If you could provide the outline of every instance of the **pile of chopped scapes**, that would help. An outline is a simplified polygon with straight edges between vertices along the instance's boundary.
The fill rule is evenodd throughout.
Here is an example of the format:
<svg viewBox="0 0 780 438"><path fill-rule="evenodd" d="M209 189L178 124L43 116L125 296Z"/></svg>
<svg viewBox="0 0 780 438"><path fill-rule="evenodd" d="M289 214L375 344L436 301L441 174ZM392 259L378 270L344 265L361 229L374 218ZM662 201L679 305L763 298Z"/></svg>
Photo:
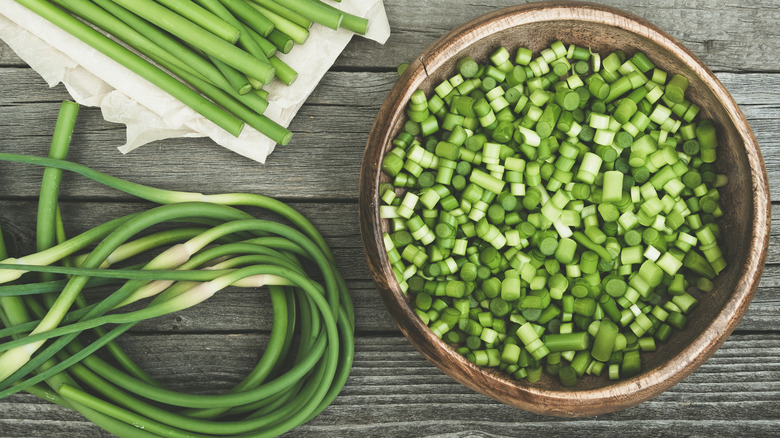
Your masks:
<svg viewBox="0 0 780 438"><path fill-rule="evenodd" d="M155 85L234 136L238 136L247 124L280 145L287 145L293 136L290 131L264 115L268 102L268 92L262 88L276 78L288 86L296 80L298 73L278 57L278 53L289 53L295 44L304 44L308 38L310 28L314 22L335 30L344 29L363 35L367 32L368 20L348 13L318 0L166 0L15 0L24 6Z"/></svg>
<svg viewBox="0 0 780 438"><path fill-rule="evenodd" d="M728 183L726 176L715 172L717 137L713 121L697 119L699 108L684 96L689 84L685 77L660 70L641 51L629 56L619 49L603 56L586 48L557 41L537 55L520 46L513 57L506 47L498 47L482 65L466 55L457 61L457 70L428 96L420 89L413 93L407 107L408 120L383 159L382 169L392 180L380 186L380 215L390 225L383 238L393 272L415 311L433 332L478 366L497 368L515 379L536 382L544 371L569 388L586 375L607 375L610 380L630 377L642 372L640 352L655 351L657 342L666 342L674 331L685 329L688 317L700 301L693 295L712 290L713 280L727 265L718 246L720 208L718 188Z"/></svg>
<svg viewBox="0 0 780 438"><path fill-rule="evenodd" d="M122 437L141 436L197 437L232 436L262 437L279 435L313 418L333 401L344 385L352 365L354 346L354 314L350 295L323 238L312 224L290 206L266 196L242 193L209 195L168 191L129 182L65 160L79 105L66 101L60 110L49 158L0 153L1 161L45 166L38 212L36 253L9 259L3 244L0 268L0 398L23 390L75 410L105 430ZM253 370L236 386L222 394L205 395L181 393L168 388L151 377L115 344L114 339L141 321L193 307L229 286L269 295L274 317L266 348ZM72 171L160 206L113 219L73 237L65 238L57 200L62 170ZM108 296L90 304L83 293L95 288ZM243 206L281 219L258 219L239 208Z"/></svg>

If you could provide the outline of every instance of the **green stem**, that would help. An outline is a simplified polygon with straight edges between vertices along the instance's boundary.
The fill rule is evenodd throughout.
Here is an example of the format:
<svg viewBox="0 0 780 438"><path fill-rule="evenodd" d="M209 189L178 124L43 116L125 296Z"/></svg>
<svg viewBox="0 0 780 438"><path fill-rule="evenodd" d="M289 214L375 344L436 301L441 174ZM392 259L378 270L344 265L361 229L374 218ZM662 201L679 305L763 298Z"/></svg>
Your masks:
<svg viewBox="0 0 780 438"><path fill-rule="evenodd" d="M243 127L243 122L166 73L109 38L55 6L43 0L16 0L21 4L64 30L147 80L235 136L239 135ZM270 78L273 78L273 71L267 63L269 70ZM231 45L218 37L213 37L226 44Z"/></svg>
<svg viewBox="0 0 780 438"><path fill-rule="evenodd" d="M44 169L38 204L37 227L36 233L37 251L41 251L49 248L56 243L57 202L62 174L62 169L48 168ZM79 104L65 100L61 106L52 138L49 157L62 160L66 159L79 108Z"/></svg>
<svg viewBox="0 0 780 438"><path fill-rule="evenodd" d="M276 24L265 15L260 13L254 9L250 7L247 3L242 0L219 0L225 7L241 21L264 37L266 37L275 29Z"/></svg>
<svg viewBox="0 0 780 438"><path fill-rule="evenodd" d="M198 216L203 217L231 217L236 218L237 210L210 204L192 203L164 205L134 216L132 220L126 220L123 227L116 228L101 241L84 261L83 267L90 268L98 267L117 247L139 232L153 225L166 221ZM52 329L58 325L85 285L89 277L77 276L71 278L63 289L50 309L32 334ZM42 342L26 345L25 350L12 349L0 356L0 380L4 380L27 363L32 352L40 348ZM114 300L106 299L91 312L99 315L110 309L125 297L113 294ZM76 238L28 258L33 259L47 252L66 252L73 247L71 241ZM91 236L102 234L95 231L101 226L84 233Z"/></svg>
<svg viewBox="0 0 780 438"><path fill-rule="evenodd" d="M218 59L210 57L211 60L223 74L230 84L233 89L240 95L244 95L253 89L252 86L246 76L237 70L224 63Z"/></svg>
<svg viewBox="0 0 780 438"><path fill-rule="evenodd" d="M204 434L238 434L250 432L256 428L252 421L219 421L203 420L180 414L166 411L130 395L112 385L106 380L82 367L73 371L78 376L86 376L92 388L117 403L150 419L172 427ZM230 392L239 392L245 389L255 387L266 379L274 365L280 358L285 339L288 322L287 302L284 294L280 288L273 286L270 290L274 312L274 321L269 341L266 347L265 352L255 368L240 384L233 388ZM224 408L216 411L224 411Z"/></svg>
<svg viewBox="0 0 780 438"><path fill-rule="evenodd" d="M600 245L595 244L594 242L583 233L579 231L574 231L572 237L573 239L586 248L598 254L603 260L608 261L614 260L612 256L607 249Z"/></svg>
<svg viewBox="0 0 780 438"><path fill-rule="evenodd" d="M269 274L287 278L304 290L314 301L325 326L325 331L321 332L315 347L311 354L288 370L285 374L254 389L239 392L216 395L202 395L195 397L183 395L163 388L155 387L143 383L119 373L111 380L116 384L127 389L131 389L138 394L165 404L184 407L199 408L207 408L230 407L241 405L257 399L261 399L292 386L296 381L308 373L320 359L321 355L327 350L329 367L335 369L339 354L339 338L336 318L330 309L329 304L311 280L287 269L275 266L252 266L246 268L242 275L248 275ZM100 375L114 374L109 368L101 368Z"/></svg>
<svg viewBox="0 0 780 438"><path fill-rule="evenodd" d="M285 18L304 28L308 29L312 26L313 21L279 3L277 3L272 0L250 0Z"/></svg>
<svg viewBox="0 0 780 438"><path fill-rule="evenodd" d="M269 61L273 67L274 66L277 78L285 84L288 85L292 84L297 78L297 72L284 62L276 56L274 56L269 59Z"/></svg>
<svg viewBox="0 0 780 438"><path fill-rule="evenodd" d="M78 276L111 279L154 280L183 281L193 281L197 282L213 280L221 275L228 273L229 269L215 270L144 270L122 269L91 268L56 266L47 266L20 264L0 263L0 270L23 270L33 272L37 272L63 274L71 276Z"/></svg>
<svg viewBox="0 0 780 438"><path fill-rule="evenodd" d="M106 236L114 230L134 218L137 214L131 214L107 222L43 251L17 259L10 258L6 260L12 263L35 265L47 265L56 262L81 250ZM25 271L12 271L8 271L0 272L0 283L6 283L17 279L23 275Z"/></svg>
<svg viewBox="0 0 780 438"><path fill-rule="evenodd" d="M222 61L247 75L252 76L266 83L270 83L274 75L273 68L268 64L250 55L246 52L212 34L205 32L197 25L151 0L114 0L115 2L166 31L181 39L185 42Z"/></svg>
<svg viewBox="0 0 780 438"><path fill-rule="evenodd" d="M338 29L341 25L343 17L342 13L334 8L327 8L323 3L306 0L290 0L280 1L274 0L275 2L285 6L297 13L305 17L314 22L316 22L334 30Z"/></svg>
<svg viewBox="0 0 780 438"><path fill-rule="evenodd" d="M45 348L0 383L0 397L33 387L46 379L72 406L108 429L131 435L137 427L171 436L199 436L191 431L218 434L228 431L254 437L279 435L316 415L331 403L344 385L352 365L354 313L348 291L326 243L314 226L294 209L274 199L252 194L207 195L160 190L124 181L66 161L47 158L40 159L11 154L0 154L0 160L37 164L76 172L148 200L169 203L145 212L113 220L40 253L9 261L5 271L35 270L65 273L71 276L48 314L40 307L41 322L14 328L15 335L34 328L31 336L0 346L5 351L0 360L13 365L12 352L56 336ZM266 352L250 375L227 394L198 396L171 391L125 365L123 353L119 361L127 371L116 369L93 354L105 345L111 348L114 339L134 326L138 321L192 306L228 285L244 286L256 280L283 278L295 287L269 286L274 310L274 325ZM82 298L82 289L101 276L131 278L107 298L94 305L70 312L71 303ZM121 314L105 314L133 297L158 278L174 278L181 281L165 288L143 309ZM141 268L105 269L109 265L140 254L159 246L180 242ZM26 263L52 263L73 252L73 247L101 240L75 267L29 267ZM204 224L212 228L193 227L179 231L165 231L127 242L137 234L160 223L187 221ZM255 219L230 205L260 207L285 218L297 228L280 223ZM67 369L87 387L94 388L121 406L89 396L72 381L56 380ZM297 307L301 316L300 341L294 357L287 357L293 339ZM82 346L76 339L77 333L97 326L97 340ZM319 269L323 284L313 281L306 273L313 265ZM220 414L251 413L233 421L225 421ZM120 324L107 332L101 327L108 322ZM297 257L303 257L313 262L305 269ZM192 271L209 265L211 271ZM143 399L154 399L156 404L149 404ZM190 280L209 281L201 285Z"/></svg>
<svg viewBox="0 0 780 438"><path fill-rule="evenodd" d="M121 7L105 0L95 0L101 7L85 0L55 0L72 11L96 24L104 30L116 36L176 75L202 93L244 121L262 132L265 119L260 116L268 106L268 101L253 93L240 94L214 65L187 47L160 30ZM274 140L280 143L285 139L276 137Z"/></svg>
<svg viewBox="0 0 780 438"><path fill-rule="evenodd" d="M266 17L274 24L274 29L290 37L296 44L304 44L308 38L309 34L308 29L304 28L285 18L255 3L249 2L243 4L247 5L256 12ZM237 1L235 0L222 0L223 2L228 1ZM264 36L268 37L270 33L265 35Z"/></svg>
<svg viewBox="0 0 780 438"><path fill-rule="evenodd" d="M63 227L61 216L59 210L58 200L62 170L54 168L44 168L38 203L36 230L36 250L40 251L50 248L58 241L58 234L62 233L64 241L64 231L60 231ZM69 101L64 101L61 105L53 133L49 154L50 158L66 160L79 109L79 104ZM53 294L48 294L44 296L45 303L50 306L56 298ZM44 272L40 277L42 281L53 280L53 276Z"/></svg>
<svg viewBox="0 0 780 438"><path fill-rule="evenodd" d="M257 42L249 33L248 28L239 20L218 0L197 0L201 5L226 22L239 29L240 33L238 41L239 45L252 55L262 60L267 60L267 57Z"/></svg>
<svg viewBox="0 0 780 438"><path fill-rule="evenodd" d="M235 136L239 135L243 126L242 122L213 103L142 58L56 7L43 0L16 0L21 4L115 61L121 64L158 87Z"/></svg>
<svg viewBox="0 0 780 438"><path fill-rule="evenodd" d="M190 1L178 0L155 0L166 7L174 11L210 32L231 43L236 43L240 37L240 30L219 17L194 3Z"/></svg>
<svg viewBox="0 0 780 438"><path fill-rule="evenodd" d="M109 0L53 0L58 5L107 32L157 62L161 59L167 60L168 64L173 65L180 69L186 69L192 74L199 75L203 78L211 80L220 76L215 67L196 54L192 50L137 16Z"/></svg>

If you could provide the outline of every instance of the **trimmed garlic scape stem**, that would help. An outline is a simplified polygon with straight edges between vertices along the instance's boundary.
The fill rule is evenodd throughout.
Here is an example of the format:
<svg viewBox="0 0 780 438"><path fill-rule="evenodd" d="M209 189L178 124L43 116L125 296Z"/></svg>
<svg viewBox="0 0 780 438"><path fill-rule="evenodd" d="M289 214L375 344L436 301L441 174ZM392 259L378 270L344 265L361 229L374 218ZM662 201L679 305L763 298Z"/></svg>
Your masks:
<svg viewBox="0 0 780 438"><path fill-rule="evenodd" d="M316 228L293 208L272 198L250 194L205 194L167 191L126 181L62 159L0 153L0 160L47 167L46 175L43 198L39 232L48 236L38 252L20 257L8 257L0 241L0 300L0 339L8 339L0 345L0 398L24 390L47 396L54 394L53 400L80 412L101 427L119 436L144 436L148 433L169 436L206 436L232 434L251 436L276 436L312 418L331 403L345 383L352 365L354 316L351 299L328 246ZM227 287L258 289L269 293L274 315L269 341L255 369L233 389L222 395L181 394L157 384L112 341L139 322L196 306ZM58 179L50 176L66 169L161 206L113 219L70 238L64 237L57 206ZM113 288L103 300L88 304L83 295L84 289L98 285ZM261 209L285 218L286 223L256 218L238 208L243 205ZM71 108L61 113L61 131L72 131L76 112ZM93 354L104 346L116 364L110 364ZM83 345L77 337L88 330L96 339ZM21 285L44 274L46 280ZM124 311L125 306L135 303L134 310Z"/></svg>
<svg viewBox="0 0 780 438"><path fill-rule="evenodd" d="M200 0L196 2L181 0L16 0L22 5L150 82L234 136L238 136L246 123L280 145L289 144L292 132L263 115L268 103L266 99L268 92L262 88L277 78L287 86L297 79L297 72L276 56L277 51L288 53L295 44L304 44L310 35L309 28L314 21L333 29L344 28L359 34L366 34L368 21L316 0L301 0L280 2L275 0ZM140 56L127 48L134 49L146 58Z"/></svg>

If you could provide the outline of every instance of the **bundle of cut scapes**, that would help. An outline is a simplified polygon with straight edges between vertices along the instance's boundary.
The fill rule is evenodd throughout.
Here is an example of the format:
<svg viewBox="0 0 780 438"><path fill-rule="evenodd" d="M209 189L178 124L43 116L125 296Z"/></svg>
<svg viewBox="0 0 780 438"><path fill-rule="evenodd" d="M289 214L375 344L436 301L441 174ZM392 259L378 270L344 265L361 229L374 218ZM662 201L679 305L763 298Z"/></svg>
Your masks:
<svg viewBox="0 0 780 438"><path fill-rule="evenodd" d="M297 72L279 58L277 53L288 53L295 44L305 44L313 22L334 29L343 28L359 34L365 34L369 21L316 0L15 0L19 3L155 85L233 135L238 136L245 125L249 125L278 144L285 145L291 140L292 132L263 115L268 105L268 92L262 88L276 78L289 86L297 77Z"/></svg>

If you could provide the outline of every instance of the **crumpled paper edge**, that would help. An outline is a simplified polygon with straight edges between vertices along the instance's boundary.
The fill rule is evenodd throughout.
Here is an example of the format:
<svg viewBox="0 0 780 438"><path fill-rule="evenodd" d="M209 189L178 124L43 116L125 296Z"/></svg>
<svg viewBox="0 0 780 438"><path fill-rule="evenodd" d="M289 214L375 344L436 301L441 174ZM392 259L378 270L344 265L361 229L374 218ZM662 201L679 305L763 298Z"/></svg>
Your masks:
<svg viewBox="0 0 780 438"><path fill-rule="evenodd" d="M218 144L234 152L263 164L277 144L249 126L245 126L241 134L235 137L126 68L30 11L12 0L0 0L0 36L17 55L41 75L50 87L62 82L73 99L81 105L99 107L106 121L126 124L126 143L118 148L124 154L144 145L157 140L180 137L209 137ZM265 115L283 126L287 127L303 104L355 34L344 29L335 31L315 23L305 44L296 46L287 54L277 54L280 58L298 72L298 79L288 87L276 80L268 86L269 105ZM364 37L382 44L389 38L390 29L382 0L343 0L335 5L346 12L369 18L369 27Z"/></svg>

